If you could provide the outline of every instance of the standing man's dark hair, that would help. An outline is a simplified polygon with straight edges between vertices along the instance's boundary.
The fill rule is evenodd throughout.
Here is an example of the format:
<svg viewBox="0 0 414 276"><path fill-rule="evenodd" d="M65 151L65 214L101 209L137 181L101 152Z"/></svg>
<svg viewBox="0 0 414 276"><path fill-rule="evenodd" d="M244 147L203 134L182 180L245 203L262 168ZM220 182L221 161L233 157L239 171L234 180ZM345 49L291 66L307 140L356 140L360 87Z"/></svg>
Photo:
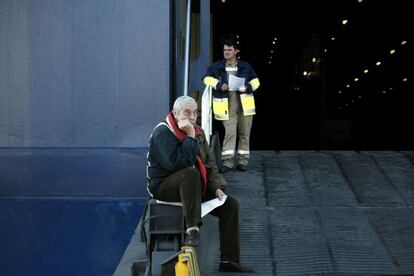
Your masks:
<svg viewBox="0 0 414 276"><path fill-rule="evenodd" d="M239 50L239 46L236 40L232 38L228 38L224 40L223 45L230 46L228 47L233 47L238 50Z"/></svg>
<svg viewBox="0 0 414 276"><path fill-rule="evenodd" d="M204 84L213 87L213 106L214 118L223 122L225 130L225 134L222 151L222 173L232 170L235 162L236 168L241 171L246 171L250 154L250 134L253 120L253 116L256 112L253 92L257 90L260 85L259 80L252 66L248 63L237 58L239 50L238 43L234 39L230 38L223 41L223 51L224 59L216 62L209 67L203 79ZM236 152L236 145L237 135L239 139Z"/></svg>

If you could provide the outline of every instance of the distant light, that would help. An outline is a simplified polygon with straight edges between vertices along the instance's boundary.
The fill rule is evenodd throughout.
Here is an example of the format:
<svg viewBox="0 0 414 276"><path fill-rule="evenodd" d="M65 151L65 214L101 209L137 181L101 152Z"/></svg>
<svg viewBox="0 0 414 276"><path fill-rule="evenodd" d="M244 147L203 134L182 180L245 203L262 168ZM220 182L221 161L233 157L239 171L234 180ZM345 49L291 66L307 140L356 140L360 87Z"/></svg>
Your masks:
<svg viewBox="0 0 414 276"><path fill-rule="evenodd" d="M349 22L347 21L349 20L345 19L343 20L342 21L342 25L345 25Z"/></svg>
<svg viewBox="0 0 414 276"><path fill-rule="evenodd" d="M222 3L225 3L227 1L225 0L221 0Z"/></svg>
<svg viewBox="0 0 414 276"><path fill-rule="evenodd" d="M406 82L409 80L407 78L402 78L404 79L401 81Z"/></svg>
<svg viewBox="0 0 414 276"><path fill-rule="evenodd" d="M324 49L325 54L328 50L326 49Z"/></svg>
<svg viewBox="0 0 414 276"><path fill-rule="evenodd" d="M369 72L368 68L367 70L366 68L363 72L366 74Z"/></svg>
<svg viewBox="0 0 414 276"><path fill-rule="evenodd" d="M236 35L236 38L239 38L239 35Z"/></svg>
<svg viewBox="0 0 414 276"><path fill-rule="evenodd" d="M393 89L393 87L390 87L389 90L392 91Z"/></svg>
<svg viewBox="0 0 414 276"><path fill-rule="evenodd" d="M354 80L356 83L359 79L360 78L354 78Z"/></svg>
<svg viewBox="0 0 414 276"><path fill-rule="evenodd" d="M269 61L268 64L271 64L271 61Z"/></svg>
<svg viewBox="0 0 414 276"><path fill-rule="evenodd" d="M308 74L307 70L306 72L305 70L303 73L304 76L307 76Z"/></svg>
<svg viewBox="0 0 414 276"><path fill-rule="evenodd" d="M345 106L348 106L350 104L346 103Z"/></svg>
<svg viewBox="0 0 414 276"><path fill-rule="evenodd" d="M270 59L272 59L272 56L270 56Z"/></svg>
<svg viewBox="0 0 414 276"><path fill-rule="evenodd" d="M380 66L381 64L380 60L379 62L378 60L376 63L376 66Z"/></svg>
<svg viewBox="0 0 414 276"><path fill-rule="evenodd" d="M275 40L274 42L273 40L272 44L276 44Z"/></svg>
<svg viewBox="0 0 414 276"><path fill-rule="evenodd" d="M277 37L274 37L274 40L277 41Z"/></svg>
<svg viewBox="0 0 414 276"><path fill-rule="evenodd" d="M275 51L272 50L269 52L273 53Z"/></svg>
<svg viewBox="0 0 414 276"><path fill-rule="evenodd" d="M335 37L331 37L331 39L333 42L336 38Z"/></svg>
<svg viewBox="0 0 414 276"><path fill-rule="evenodd" d="M353 103L356 101L353 99L350 101Z"/></svg>
<svg viewBox="0 0 414 276"><path fill-rule="evenodd" d="M390 54L394 54L396 51L397 50L394 49L390 50Z"/></svg>
<svg viewBox="0 0 414 276"><path fill-rule="evenodd" d="M313 59L312 57L312 62L315 63L317 59L314 57Z"/></svg>
<svg viewBox="0 0 414 276"><path fill-rule="evenodd" d="M401 43L401 45L403 45L407 44L407 41L405 40L404 39Z"/></svg>
<svg viewBox="0 0 414 276"><path fill-rule="evenodd" d="M358 0L358 3L362 3L364 1L362 0Z"/></svg>
<svg viewBox="0 0 414 276"><path fill-rule="evenodd" d="M342 94L342 91L340 90L339 89L338 94Z"/></svg>
<svg viewBox="0 0 414 276"><path fill-rule="evenodd" d="M237 44L239 44L239 41L236 41Z"/></svg>
<svg viewBox="0 0 414 276"><path fill-rule="evenodd" d="M346 87L349 88L350 86L350 84L347 84Z"/></svg>
<svg viewBox="0 0 414 276"><path fill-rule="evenodd" d="M381 92L384 94L386 94L386 91L384 90Z"/></svg>
<svg viewBox="0 0 414 276"><path fill-rule="evenodd" d="M339 106L338 109L341 110L342 108L342 106Z"/></svg>
<svg viewBox="0 0 414 276"><path fill-rule="evenodd" d="M360 95L357 97L360 99L363 97Z"/></svg>

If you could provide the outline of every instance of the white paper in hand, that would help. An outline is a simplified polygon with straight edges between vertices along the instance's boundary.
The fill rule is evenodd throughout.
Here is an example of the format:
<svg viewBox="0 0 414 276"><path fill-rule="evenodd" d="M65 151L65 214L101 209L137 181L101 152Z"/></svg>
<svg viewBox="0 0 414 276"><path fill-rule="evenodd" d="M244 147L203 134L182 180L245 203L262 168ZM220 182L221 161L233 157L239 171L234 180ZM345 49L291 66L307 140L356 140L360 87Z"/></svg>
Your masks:
<svg viewBox="0 0 414 276"><path fill-rule="evenodd" d="M204 202L201 206L201 217L203 217L214 209L224 204L227 198L227 194L222 197L222 201L217 198Z"/></svg>
<svg viewBox="0 0 414 276"><path fill-rule="evenodd" d="M242 78L231 75L229 75L229 91L238 91L239 89L240 88L245 86L245 78Z"/></svg>

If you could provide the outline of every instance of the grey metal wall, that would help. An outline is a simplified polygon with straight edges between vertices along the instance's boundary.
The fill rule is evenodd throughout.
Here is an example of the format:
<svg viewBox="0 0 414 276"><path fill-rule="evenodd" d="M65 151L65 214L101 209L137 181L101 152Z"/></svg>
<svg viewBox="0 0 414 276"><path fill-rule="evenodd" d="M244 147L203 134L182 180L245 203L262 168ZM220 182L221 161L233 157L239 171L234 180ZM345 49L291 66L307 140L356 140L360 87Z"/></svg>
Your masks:
<svg viewBox="0 0 414 276"><path fill-rule="evenodd" d="M165 115L169 108L170 16L169 0L0 0L0 147L146 147L152 127Z"/></svg>

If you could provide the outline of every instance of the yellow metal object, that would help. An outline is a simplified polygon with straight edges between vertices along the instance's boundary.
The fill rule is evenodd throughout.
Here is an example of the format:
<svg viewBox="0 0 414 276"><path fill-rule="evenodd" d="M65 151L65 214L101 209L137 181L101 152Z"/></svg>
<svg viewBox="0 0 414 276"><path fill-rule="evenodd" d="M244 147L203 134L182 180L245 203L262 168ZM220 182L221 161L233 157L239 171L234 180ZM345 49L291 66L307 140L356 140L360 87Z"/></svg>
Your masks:
<svg viewBox="0 0 414 276"><path fill-rule="evenodd" d="M200 276L200 272L198 263L198 259L196 250L194 247L185 246L183 246L181 252L178 257L178 261L176 265L175 266L175 275L178 276Z"/></svg>
<svg viewBox="0 0 414 276"><path fill-rule="evenodd" d="M184 257L183 254L180 254L178 257L178 261L175 266L175 275L178 276L188 276L189 274L189 269L187 263L187 258Z"/></svg>

